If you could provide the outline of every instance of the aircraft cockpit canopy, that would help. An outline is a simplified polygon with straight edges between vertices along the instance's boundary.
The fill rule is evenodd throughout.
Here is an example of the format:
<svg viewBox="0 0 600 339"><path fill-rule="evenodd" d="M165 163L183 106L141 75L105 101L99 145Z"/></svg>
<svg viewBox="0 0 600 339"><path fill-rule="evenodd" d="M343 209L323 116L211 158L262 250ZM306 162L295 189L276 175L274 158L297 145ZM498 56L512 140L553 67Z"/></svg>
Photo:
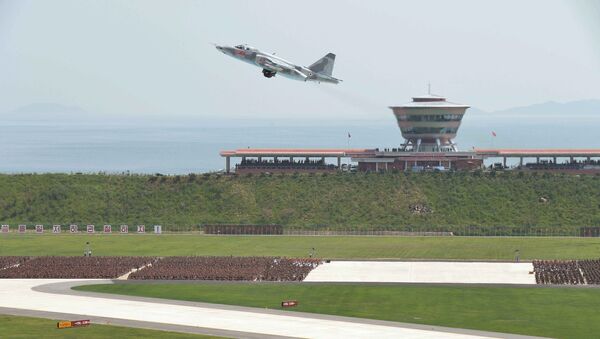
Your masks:
<svg viewBox="0 0 600 339"><path fill-rule="evenodd" d="M243 50L247 50L248 51L253 49L252 47L245 45L238 45L236 46L235 47L235 48Z"/></svg>

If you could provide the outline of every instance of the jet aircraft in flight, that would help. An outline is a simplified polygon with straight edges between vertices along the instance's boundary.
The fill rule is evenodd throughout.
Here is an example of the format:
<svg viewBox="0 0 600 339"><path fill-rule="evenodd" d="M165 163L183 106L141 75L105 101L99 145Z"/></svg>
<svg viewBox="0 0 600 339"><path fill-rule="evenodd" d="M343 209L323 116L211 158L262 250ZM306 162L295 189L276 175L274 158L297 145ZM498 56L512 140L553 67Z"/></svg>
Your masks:
<svg viewBox="0 0 600 339"><path fill-rule="evenodd" d="M215 45L216 49L227 55L262 68L262 72L265 77L271 78L278 74L285 77L296 80L322 82L338 84L341 80L333 77L332 74L335 58L335 54L329 53L308 67L296 65L273 54L266 53L247 45L238 45L234 47Z"/></svg>

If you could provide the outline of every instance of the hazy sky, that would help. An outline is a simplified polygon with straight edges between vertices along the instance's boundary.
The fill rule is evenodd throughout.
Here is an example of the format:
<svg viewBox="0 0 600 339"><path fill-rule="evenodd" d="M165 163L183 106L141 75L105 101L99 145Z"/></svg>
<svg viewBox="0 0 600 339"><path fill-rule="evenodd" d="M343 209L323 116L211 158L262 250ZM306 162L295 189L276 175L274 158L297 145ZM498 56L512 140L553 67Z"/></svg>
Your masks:
<svg viewBox="0 0 600 339"><path fill-rule="evenodd" d="M387 106L407 102L411 96L425 93L427 81L431 81L434 92L486 110L494 110L552 100L561 101L600 98L600 4L595 1L456 1L223 1L66 1L62 0L44 1L0 0L0 113L33 103L48 102L79 106L89 111L107 115L131 115L136 117L171 116L266 118L356 119L389 117ZM237 61L216 51L210 42L230 45L245 43L307 66L330 51L338 54L333 74L345 81L339 85L305 83L282 78L263 78L260 69Z"/></svg>

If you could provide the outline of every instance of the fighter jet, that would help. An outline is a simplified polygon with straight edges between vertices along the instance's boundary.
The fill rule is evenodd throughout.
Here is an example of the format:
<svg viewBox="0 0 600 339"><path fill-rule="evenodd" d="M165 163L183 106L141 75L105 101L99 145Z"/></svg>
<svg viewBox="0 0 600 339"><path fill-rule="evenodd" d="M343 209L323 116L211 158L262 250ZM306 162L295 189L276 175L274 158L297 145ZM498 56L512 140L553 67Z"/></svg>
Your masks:
<svg viewBox="0 0 600 339"><path fill-rule="evenodd" d="M234 47L215 45L216 49L225 54L248 63L262 68L262 72L265 77L271 78L278 74L285 77L296 80L322 82L338 84L341 80L333 77L332 74L335 58L335 54L329 53L308 67L299 66L292 63L272 54L266 53L247 45L242 44Z"/></svg>

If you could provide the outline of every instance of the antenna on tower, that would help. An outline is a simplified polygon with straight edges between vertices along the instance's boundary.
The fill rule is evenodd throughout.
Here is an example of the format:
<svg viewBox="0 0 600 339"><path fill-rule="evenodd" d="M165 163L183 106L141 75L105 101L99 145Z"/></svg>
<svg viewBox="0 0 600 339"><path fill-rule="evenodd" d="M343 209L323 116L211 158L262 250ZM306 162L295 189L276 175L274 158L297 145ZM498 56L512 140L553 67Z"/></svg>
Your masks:
<svg viewBox="0 0 600 339"><path fill-rule="evenodd" d="M431 95L431 82L428 82L428 94Z"/></svg>

